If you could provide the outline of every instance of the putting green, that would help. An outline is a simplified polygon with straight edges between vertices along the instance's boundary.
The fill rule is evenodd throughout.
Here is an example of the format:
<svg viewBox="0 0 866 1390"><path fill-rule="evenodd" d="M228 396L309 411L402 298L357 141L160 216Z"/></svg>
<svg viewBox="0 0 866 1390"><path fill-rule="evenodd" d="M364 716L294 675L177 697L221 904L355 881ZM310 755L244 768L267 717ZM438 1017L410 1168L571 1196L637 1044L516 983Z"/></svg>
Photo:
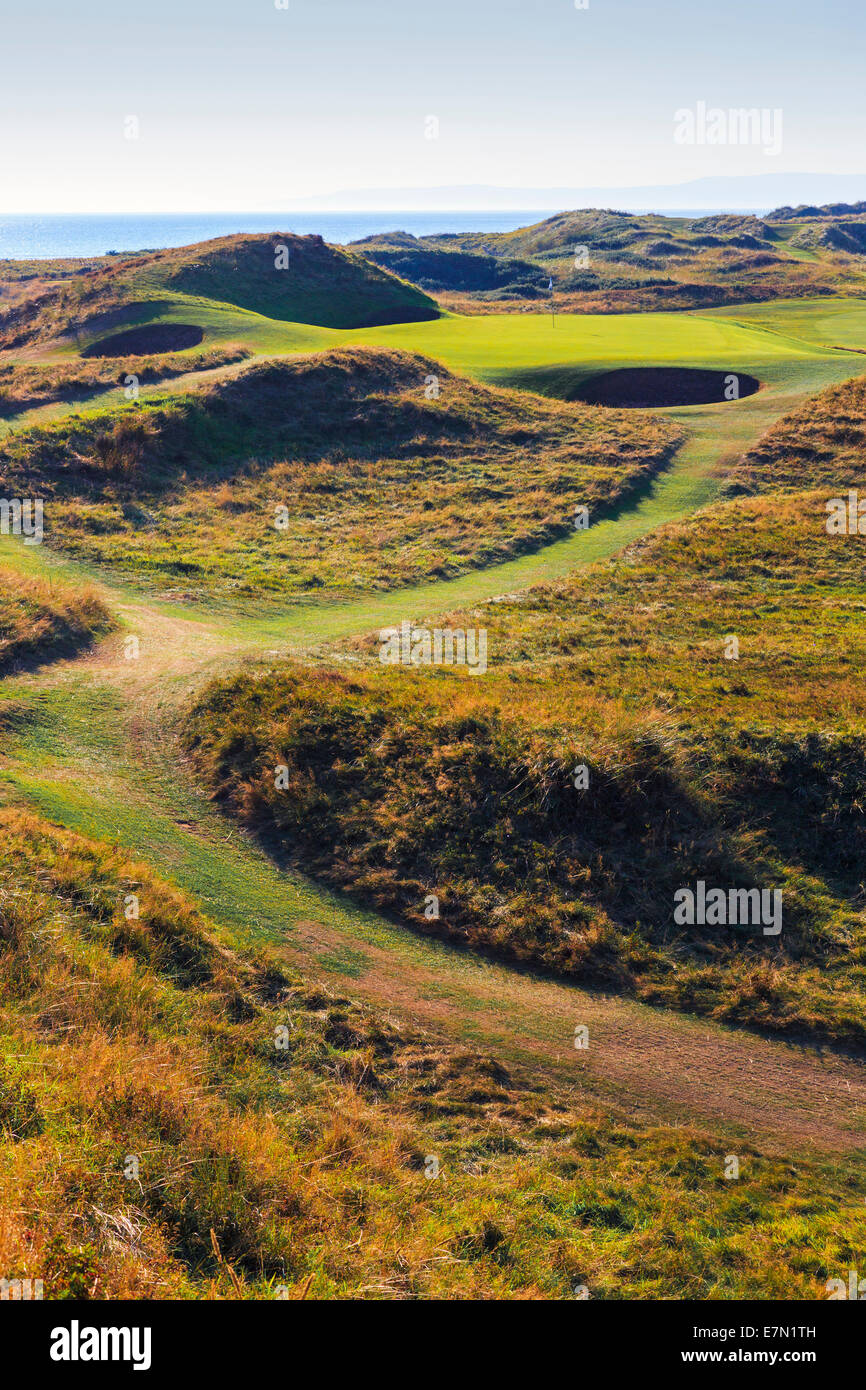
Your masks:
<svg viewBox="0 0 866 1390"><path fill-rule="evenodd" d="M154 304L150 322L195 322L206 330L205 342L237 341L262 354L317 351L337 346L376 345L429 355L460 371L486 379L506 378L517 370L579 366L587 371L627 365L671 364L741 368L824 355L844 328L853 340L845 346L866 348L866 303L859 301L812 301L785 306L745 306L735 312L578 315L525 314L461 316L446 314L436 320L339 331L279 321L211 301L180 295Z"/></svg>
<svg viewBox="0 0 866 1390"><path fill-rule="evenodd" d="M781 301L705 311L705 317L720 322L735 323L750 330L757 328L775 333L788 343L793 340L822 349L847 349L861 352L866 351L866 300L848 299L822 299Z"/></svg>
<svg viewBox="0 0 866 1390"><path fill-rule="evenodd" d="M209 335L245 342L266 357L344 345L382 345L426 354L470 376L558 393L569 384L618 364L643 365L662 362L721 367L751 372L763 383L759 393L736 402L668 408L663 412L682 424L687 438L672 464L642 496L630 498L615 514L584 532L507 562L452 579L356 600L290 606L286 611L202 612L201 608L150 601L156 609L200 622L209 618L240 643L326 641L393 622L409 614L419 618L559 577L574 567L606 557L655 528L708 504L718 493L726 459L748 448L775 420L824 387L866 371L866 301L840 299L741 306L705 313L557 317L555 324L545 315L445 316L436 321L340 331L276 322L250 312L178 295L173 301L154 302L155 319L207 322ZM41 552L0 541L3 561L32 572L42 569L77 580L105 577ZM91 402L48 406L23 413L11 422L15 429L61 417L78 408L83 415L122 400L122 389ZM142 387L144 397L172 396L200 382L234 374L248 362L178 377L169 383ZM841 351L826 344L842 336L852 351Z"/></svg>
<svg viewBox="0 0 866 1390"><path fill-rule="evenodd" d="M531 390L568 399L588 376L625 366L677 365L750 373L772 390L799 394L866 372L866 300L844 299L785 301L698 312L609 315L565 315L535 314L458 316L447 314L434 321L349 330L336 330L274 320L255 313L194 296L178 295L136 305L127 317L130 323L195 323L205 330L203 347L236 344L247 347L255 357L230 366L189 373L166 383L141 387L145 399L173 395L243 370L253 359L355 346L378 346L426 355L453 370L497 385ZM107 392L29 410L0 423L0 434L76 414L85 415L124 404L122 387ZM76 350L71 347L45 354L45 361L67 360ZM732 411L726 404L720 419L720 438L727 434Z"/></svg>
<svg viewBox="0 0 866 1390"><path fill-rule="evenodd" d="M549 315L449 317L422 324L391 325L384 328L354 330L341 336L346 343L371 343L427 354L462 372L488 380L510 382L521 373L541 369L547 373L579 368L580 376L621 366L668 364L748 370L822 354L821 349L759 327L745 326L738 322L679 314L557 316L554 323Z"/></svg>

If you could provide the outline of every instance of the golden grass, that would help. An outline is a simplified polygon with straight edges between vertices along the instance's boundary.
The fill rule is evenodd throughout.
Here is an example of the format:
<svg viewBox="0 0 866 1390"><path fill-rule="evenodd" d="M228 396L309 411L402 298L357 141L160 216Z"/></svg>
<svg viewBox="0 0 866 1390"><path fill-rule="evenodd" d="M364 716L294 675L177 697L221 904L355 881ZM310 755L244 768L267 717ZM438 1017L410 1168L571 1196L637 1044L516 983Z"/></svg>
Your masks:
<svg viewBox="0 0 866 1390"><path fill-rule="evenodd" d="M198 352L174 353L92 360L66 359L48 364L0 364L0 416L7 416L42 405L64 401L76 396L91 397L127 384L127 377L133 373L144 386L190 372L203 371L239 361L250 355L249 350L239 345L227 345Z"/></svg>
<svg viewBox="0 0 866 1390"><path fill-rule="evenodd" d="M82 839L23 812L0 811L0 1029L3 1039L0 1073L0 1267L8 1278L42 1278L47 1298L235 1298L239 1297L496 1298L574 1297L582 1285L594 1297L815 1297L826 1279L848 1268L862 1235L863 1213L841 1215L840 1202L854 1202L863 1178L805 1161L767 1159L738 1143L743 1175L735 1185L722 1177L731 1140L619 1121L566 1095L541 1092L484 1059L426 1037L285 973L275 955L239 955L219 946L210 926L178 892L114 848ZM138 896L140 917L127 921L129 894ZM431 1155L440 1161L439 1178L425 1177ZM287 1049L273 1046L278 1025L287 1031Z"/></svg>
<svg viewBox="0 0 866 1390"><path fill-rule="evenodd" d="M41 578L23 576L16 571L0 568L0 672L5 673L19 666L32 664L79 652L113 627L111 615L94 587L86 586L73 589L55 584Z"/></svg>
<svg viewBox="0 0 866 1390"><path fill-rule="evenodd" d="M437 619L440 626L487 629L488 673L380 666L376 637L348 644L358 665L350 673L289 667L213 685L190 714L187 741L219 799L248 824L279 840L302 865L423 931L663 1004L764 1030L862 1045L866 939L860 906L866 834L860 791L866 771L866 699L859 673L866 658L862 538L827 536L822 493L756 497L714 507L641 541L612 561L575 572L566 581ZM783 934L674 923L675 892L702 879L711 887L779 890L784 904ZM589 788L575 789L573 771L588 768ZM440 898L439 919L424 912L430 893ZM730 636L739 643L737 659L725 657ZM274 781L279 766L288 767L285 788Z"/></svg>
<svg viewBox="0 0 866 1390"><path fill-rule="evenodd" d="M849 487L856 487L866 477L866 380L865 376L831 387L808 400L801 408L779 420L727 473L726 490L730 495L776 491L794 492L820 487L825 490L825 497L845 495Z"/></svg>
<svg viewBox="0 0 866 1390"><path fill-rule="evenodd" d="M0 450L0 474L9 488L39 485L52 500L50 544L147 588L183 587L196 600L354 595L450 576L522 554L572 532L576 506L587 506L598 516L645 484L669 461L681 436L675 427L622 412L605 412L478 385L421 356L360 348L253 366L199 394L24 433Z"/></svg>

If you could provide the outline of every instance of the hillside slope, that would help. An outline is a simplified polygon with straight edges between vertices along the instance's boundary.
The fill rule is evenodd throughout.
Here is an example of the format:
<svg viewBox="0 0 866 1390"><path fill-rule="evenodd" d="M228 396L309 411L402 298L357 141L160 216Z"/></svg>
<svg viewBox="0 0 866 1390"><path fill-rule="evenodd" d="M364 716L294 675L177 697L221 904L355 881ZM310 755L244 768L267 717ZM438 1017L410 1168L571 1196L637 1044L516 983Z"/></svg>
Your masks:
<svg viewBox="0 0 866 1390"><path fill-rule="evenodd" d="M76 272L36 280L33 294L19 293L0 313L0 350L70 341L92 352L105 337L163 314L168 308L183 309L190 325L196 326L196 299L203 298L263 314L273 319L338 328L351 328L436 319L440 309L426 294L353 253L326 244L319 236L269 235L237 235L181 248L126 256L108 256L82 265Z"/></svg>
<svg viewBox="0 0 866 1390"><path fill-rule="evenodd" d="M695 308L839 293L862 293L866 275L866 217L860 207L834 210L786 210L760 218L735 214L688 218L593 209L562 212L535 224L504 233L459 233L413 237L403 232L383 234L354 243L361 253L383 265L400 267L400 273L440 295L443 304L462 312L512 311L521 306L531 308L548 297L548 283L552 277L559 311L593 313ZM498 275L489 263L498 261Z"/></svg>
<svg viewBox="0 0 866 1390"><path fill-rule="evenodd" d="M8 1278L41 1278L46 1298L460 1298L822 1297L826 1280L848 1269L862 1239L862 1207L840 1222L839 1211L866 1191L854 1157L844 1163L767 1158L739 1139L740 1179L726 1182L724 1161L732 1141L685 1129L640 1126L553 1090L541 1091L476 1053L440 1041L304 981L281 964L278 952L240 952L224 946L189 899L115 848L66 832L30 814L3 808L0 826L0 1262Z"/></svg>
<svg viewBox="0 0 866 1390"><path fill-rule="evenodd" d="M0 565L0 676L22 666L29 666L82 651L112 628L114 620L94 589L74 589L50 583L40 578L25 577L12 569Z"/></svg>
<svg viewBox="0 0 866 1390"><path fill-rule="evenodd" d="M147 586L186 585L199 602L209 594L234 598L382 590L423 578L449 576L520 554L572 532L577 505L601 514L651 479L670 459L681 436L673 424L481 386L427 358L385 349L354 349L252 364L194 394L148 398L142 406L89 415L18 433L0 443L0 483L15 496L37 487L50 499L48 543L70 554L101 562Z"/></svg>
<svg viewBox="0 0 866 1390"><path fill-rule="evenodd" d="M148 271L155 285L232 304L276 319L337 328L371 327L394 322L412 322L436 318L440 312L433 301L413 286L351 252L326 244L321 237L276 233L272 236L235 236L164 254ZM283 269L276 263L285 260Z"/></svg>
<svg viewBox="0 0 866 1390"><path fill-rule="evenodd" d="M796 411L781 418L728 472L725 488L729 494L797 491L806 488L825 488L829 496L844 495L863 481L866 470L866 375L829 388L808 400Z"/></svg>
<svg viewBox="0 0 866 1390"><path fill-rule="evenodd" d="M860 612L866 599L860 537L828 538L820 494L716 505L627 549L619 559L577 571L562 584L513 595L438 619L441 628L485 631L487 670L482 679L458 670L379 664L380 638L349 647L369 664L351 673L287 667L212 685L189 715L187 742L215 795L244 822L277 842L303 866L426 932L646 1000L773 1032L866 1046L863 1018L866 938L860 903L866 830L859 791L866 772L866 697L856 675L866 656ZM720 927L676 921L676 893L701 881L711 888L779 893L779 921Z"/></svg>

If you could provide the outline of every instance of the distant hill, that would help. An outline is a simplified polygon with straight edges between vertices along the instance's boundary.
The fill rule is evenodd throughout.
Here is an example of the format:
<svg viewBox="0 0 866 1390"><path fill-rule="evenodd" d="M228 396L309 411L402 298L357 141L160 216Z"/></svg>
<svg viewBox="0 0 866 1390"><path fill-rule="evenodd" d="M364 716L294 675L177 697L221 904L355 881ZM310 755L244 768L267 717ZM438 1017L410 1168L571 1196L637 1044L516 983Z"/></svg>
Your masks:
<svg viewBox="0 0 866 1390"><path fill-rule="evenodd" d="M546 284L537 265L527 260L432 247L408 233L396 233L391 236L366 238L354 245L366 259L412 282L422 288L436 292L445 289L469 292L494 292L512 296L539 297Z"/></svg>
<svg viewBox="0 0 866 1390"><path fill-rule="evenodd" d="M327 209L345 211L404 209L408 210L528 210L605 207L617 206L632 211L673 212L728 209L763 210L783 204L819 204L855 200L866 195L866 174L774 172L736 176L725 175L698 178L679 183L616 187L588 186L506 187L480 184L419 187L339 190L330 196L293 200L295 210Z"/></svg>
<svg viewBox="0 0 866 1390"><path fill-rule="evenodd" d="M768 218L774 221L807 218L811 219L828 218L843 215L861 215L866 214L866 201L860 201L856 203L834 203L818 206L801 204L795 207L790 206L780 207L767 214Z"/></svg>
<svg viewBox="0 0 866 1390"><path fill-rule="evenodd" d="M440 297L445 306L459 312L495 311L523 300L527 308L546 296L551 279L562 312L616 312L693 308L839 293L861 294L866 286L866 217L863 204L836 204L821 208L784 208L760 218L749 213L711 214L694 218L632 213L611 208L589 208L558 213L535 224L504 233L472 232L414 237L400 229L352 245L358 252L394 269Z"/></svg>

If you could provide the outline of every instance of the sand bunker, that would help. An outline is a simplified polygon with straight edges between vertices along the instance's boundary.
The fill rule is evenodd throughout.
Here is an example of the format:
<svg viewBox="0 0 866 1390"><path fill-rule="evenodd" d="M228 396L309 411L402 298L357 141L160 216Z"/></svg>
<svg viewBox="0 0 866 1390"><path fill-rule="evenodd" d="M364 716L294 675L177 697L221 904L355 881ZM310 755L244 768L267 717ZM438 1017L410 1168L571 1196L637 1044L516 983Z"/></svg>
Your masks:
<svg viewBox="0 0 866 1390"><path fill-rule="evenodd" d="M204 336L204 330L198 326L178 323L158 323L131 328L97 341L82 351L81 356L86 358L97 357L114 357L134 355L147 355L181 350L193 347L201 343Z"/></svg>
<svg viewBox="0 0 866 1390"><path fill-rule="evenodd" d="M672 367L666 367L620 369L604 373L583 382L576 390L573 398L590 404L624 408L647 408L699 404L731 402L751 395L758 391L760 383L753 377L742 372Z"/></svg>

